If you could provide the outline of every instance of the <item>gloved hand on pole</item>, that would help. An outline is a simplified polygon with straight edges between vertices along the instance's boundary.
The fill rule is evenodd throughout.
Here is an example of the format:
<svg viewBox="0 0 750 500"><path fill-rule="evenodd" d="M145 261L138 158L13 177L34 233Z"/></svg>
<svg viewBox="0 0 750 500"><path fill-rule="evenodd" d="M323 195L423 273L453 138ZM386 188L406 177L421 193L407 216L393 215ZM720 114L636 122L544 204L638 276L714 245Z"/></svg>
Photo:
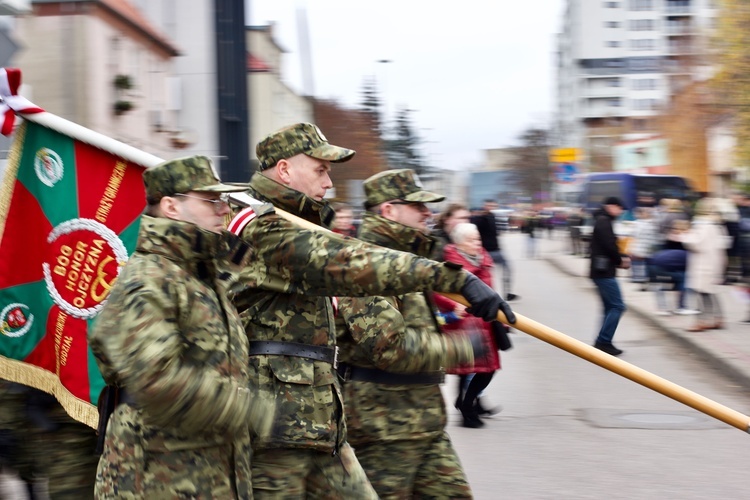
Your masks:
<svg viewBox="0 0 750 500"><path fill-rule="evenodd" d="M472 274L469 274L467 279L461 290L461 294L469 304L467 312L486 321L491 321L497 318L498 311L502 312L507 320L507 322L512 324L516 322L516 318L508 303L502 299L498 293L478 278Z"/></svg>

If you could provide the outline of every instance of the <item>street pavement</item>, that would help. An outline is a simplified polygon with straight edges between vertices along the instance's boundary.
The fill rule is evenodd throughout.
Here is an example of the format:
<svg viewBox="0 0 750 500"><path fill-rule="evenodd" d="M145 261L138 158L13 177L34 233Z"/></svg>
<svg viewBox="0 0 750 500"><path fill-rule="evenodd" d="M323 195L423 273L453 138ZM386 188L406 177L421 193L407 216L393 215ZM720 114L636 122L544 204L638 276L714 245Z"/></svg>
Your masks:
<svg viewBox="0 0 750 500"><path fill-rule="evenodd" d="M654 291L641 291L642 284L630 282L629 271L620 271L618 278L627 310L626 314L635 314L680 342L699 356L739 384L746 387L750 386L750 325L740 322L750 316L750 306L743 297L742 289L737 285L723 285L718 296L724 315L724 328L719 330L710 330L699 332L686 331L696 320L696 315L659 315ZM562 272L588 280L589 258L572 255L564 248L565 244L562 239L555 242L549 240L548 244L555 243L559 251L543 252L541 256ZM677 292L667 292L667 300L670 308L676 308ZM697 308L695 295L689 295L688 306L692 309Z"/></svg>

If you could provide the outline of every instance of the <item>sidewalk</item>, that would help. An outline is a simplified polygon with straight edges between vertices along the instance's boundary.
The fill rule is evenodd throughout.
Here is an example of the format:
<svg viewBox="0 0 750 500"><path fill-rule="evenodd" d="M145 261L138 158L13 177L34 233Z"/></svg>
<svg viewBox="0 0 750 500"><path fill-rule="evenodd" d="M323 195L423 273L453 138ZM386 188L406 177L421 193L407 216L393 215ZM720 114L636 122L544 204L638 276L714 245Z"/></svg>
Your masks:
<svg viewBox="0 0 750 500"><path fill-rule="evenodd" d="M731 285L723 286L719 298L724 315L724 329L699 332L689 332L685 330L696 321L696 315L679 315L659 316L654 291L640 291L641 284L629 282L629 277L622 276L618 279L629 314L635 314L662 330L696 353L738 384L746 387L750 386L750 324L739 323L749 315L750 306L741 302L737 295L737 288ZM584 279L588 279L589 259L562 252L547 254L543 257L564 273ZM671 308L676 306L677 292L667 292L667 301ZM694 304L695 297L691 296L688 300L688 304Z"/></svg>

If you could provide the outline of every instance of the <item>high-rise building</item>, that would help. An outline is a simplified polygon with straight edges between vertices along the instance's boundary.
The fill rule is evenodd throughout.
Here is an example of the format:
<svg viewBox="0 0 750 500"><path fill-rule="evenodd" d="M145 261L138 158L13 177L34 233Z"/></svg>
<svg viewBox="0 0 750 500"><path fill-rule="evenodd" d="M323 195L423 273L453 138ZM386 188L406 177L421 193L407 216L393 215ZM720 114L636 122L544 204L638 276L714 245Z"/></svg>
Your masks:
<svg viewBox="0 0 750 500"><path fill-rule="evenodd" d="M620 141L642 139L659 135L659 116L674 94L690 82L705 77L710 67L707 57L709 36L715 25L719 0L567 0L562 29L558 37L556 142L561 147L582 148L585 167L591 170L608 170L612 168L612 145Z"/></svg>

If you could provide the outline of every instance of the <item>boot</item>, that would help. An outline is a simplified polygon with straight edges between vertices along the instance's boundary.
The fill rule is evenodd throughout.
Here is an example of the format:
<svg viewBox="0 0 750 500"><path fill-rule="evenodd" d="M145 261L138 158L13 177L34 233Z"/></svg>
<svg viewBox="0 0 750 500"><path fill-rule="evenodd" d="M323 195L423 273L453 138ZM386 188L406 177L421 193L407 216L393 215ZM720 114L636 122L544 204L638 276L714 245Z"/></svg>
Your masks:
<svg viewBox="0 0 750 500"><path fill-rule="evenodd" d="M479 428L485 425L481 420L475 408L475 402L468 402L464 401L464 404L460 407L463 417L463 426L470 428Z"/></svg>

